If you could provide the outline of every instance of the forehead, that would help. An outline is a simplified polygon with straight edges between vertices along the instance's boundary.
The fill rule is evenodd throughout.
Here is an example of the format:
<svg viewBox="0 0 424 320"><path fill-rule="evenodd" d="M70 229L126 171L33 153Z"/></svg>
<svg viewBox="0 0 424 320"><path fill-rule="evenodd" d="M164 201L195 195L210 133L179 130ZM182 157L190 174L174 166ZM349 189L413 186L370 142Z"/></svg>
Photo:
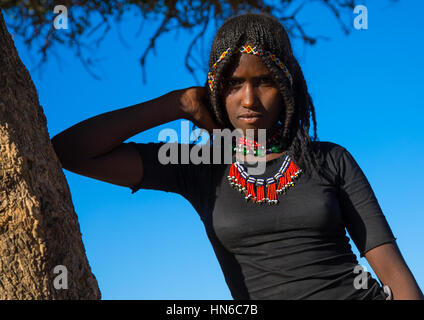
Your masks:
<svg viewBox="0 0 424 320"><path fill-rule="evenodd" d="M268 69L263 62L261 58L255 55L247 53L241 53L237 59L228 66L224 72L224 78L233 77L255 77L270 74Z"/></svg>
<svg viewBox="0 0 424 320"><path fill-rule="evenodd" d="M252 54L242 53L239 58L229 69L226 76L243 77L252 77L261 75L270 74L268 69L263 62L260 57Z"/></svg>

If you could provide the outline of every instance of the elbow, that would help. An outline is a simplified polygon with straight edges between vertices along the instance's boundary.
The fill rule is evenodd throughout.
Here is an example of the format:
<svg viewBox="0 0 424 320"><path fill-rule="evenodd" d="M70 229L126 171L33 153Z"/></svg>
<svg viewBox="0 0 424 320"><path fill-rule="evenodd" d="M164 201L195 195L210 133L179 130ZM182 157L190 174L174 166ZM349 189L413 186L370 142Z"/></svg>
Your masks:
<svg viewBox="0 0 424 320"><path fill-rule="evenodd" d="M61 163L63 162L62 151L61 153L60 143L58 141L57 136L56 136L52 138L51 141L53 149L57 157Z"/></svg>
<svg viewBox="0 0 424 320"><path fill-rule="evenodd" d="M71 170L74 166L72 163L72 159L71 159L67 156L65 151L66 149L64 144L58 138L58 136L56 136L51 139L52 146L55 153L58 159L61 164L62 168L69 170Z"/></svg>

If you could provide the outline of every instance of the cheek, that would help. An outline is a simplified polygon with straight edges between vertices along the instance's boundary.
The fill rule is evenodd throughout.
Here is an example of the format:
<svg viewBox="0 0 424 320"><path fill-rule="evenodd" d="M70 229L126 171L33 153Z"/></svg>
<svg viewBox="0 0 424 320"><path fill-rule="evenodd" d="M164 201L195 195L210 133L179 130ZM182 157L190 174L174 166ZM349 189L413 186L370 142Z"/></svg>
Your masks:
<svg viewBox="0 0 424 320"><path fill-rule="evenodd" d="M234 112L236 108L235 107L234 99L231 98L233 97L227 96L224 101L225 105L225 108L227 112L229 118L232 119L234 118Z"/></svg>
<svg viewBox="0 0 424 320"><path fill-rule="evenodd" d="M280 94L279 93L274 91L270 91L268 94L264 95L263 105L265 106L268 111L269 112L273 114L279 114L281 111L283 107L283 100Z"/></svg>

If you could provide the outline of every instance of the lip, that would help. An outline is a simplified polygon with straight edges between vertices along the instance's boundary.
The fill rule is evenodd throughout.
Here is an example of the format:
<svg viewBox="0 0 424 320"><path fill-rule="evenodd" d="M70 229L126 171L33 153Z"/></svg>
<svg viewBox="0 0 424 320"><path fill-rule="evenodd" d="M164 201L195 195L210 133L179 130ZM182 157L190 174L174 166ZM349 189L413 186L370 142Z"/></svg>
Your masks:
<svg viewBox="0 0 424 320"><path fill-rule="evenodd" d="M240 120L246 123L251 124L258 122L262 117L261 115L242 115L244 116L239 116L239 120Z"/></svg>
<svg viewBox="0 0 424 320"><path fill-rule="evenodd" d="M249 124L253 124L259 121L263 116L262 114L254 112L247 112L238 116L239 119L244 122Z"/></svg>
<svg viewBox="0 0 424 320"><path fill-rule="evenodd" d="M257 113L249 112L248 113L244 113L238 116L240 118L247 118L245 119L254 118L261 118L263 115L261 113Z"/></svg>

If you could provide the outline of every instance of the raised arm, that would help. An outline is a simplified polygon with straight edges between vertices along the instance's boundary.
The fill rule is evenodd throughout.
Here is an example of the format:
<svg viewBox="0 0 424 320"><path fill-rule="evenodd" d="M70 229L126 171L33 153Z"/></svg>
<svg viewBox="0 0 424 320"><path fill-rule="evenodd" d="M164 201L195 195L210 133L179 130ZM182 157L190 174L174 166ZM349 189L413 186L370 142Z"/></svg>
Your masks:
<svg viewBox="0 0 424 320"><path fill-rule="evenodd" d="M207 100L206 96L207 92L204 87L192 87L190 88L173 91L154 99L128 107L104 113L80 122L58 134L51 139L55 151L61 163L63 168L79 174L121 186L130 187L141 181L143 174L143 164L136 150L123 142L134 135L159 125L179 119L187 119L192 121L198 126L211 131L216 127L211 117L204 106Z"/></svg>

